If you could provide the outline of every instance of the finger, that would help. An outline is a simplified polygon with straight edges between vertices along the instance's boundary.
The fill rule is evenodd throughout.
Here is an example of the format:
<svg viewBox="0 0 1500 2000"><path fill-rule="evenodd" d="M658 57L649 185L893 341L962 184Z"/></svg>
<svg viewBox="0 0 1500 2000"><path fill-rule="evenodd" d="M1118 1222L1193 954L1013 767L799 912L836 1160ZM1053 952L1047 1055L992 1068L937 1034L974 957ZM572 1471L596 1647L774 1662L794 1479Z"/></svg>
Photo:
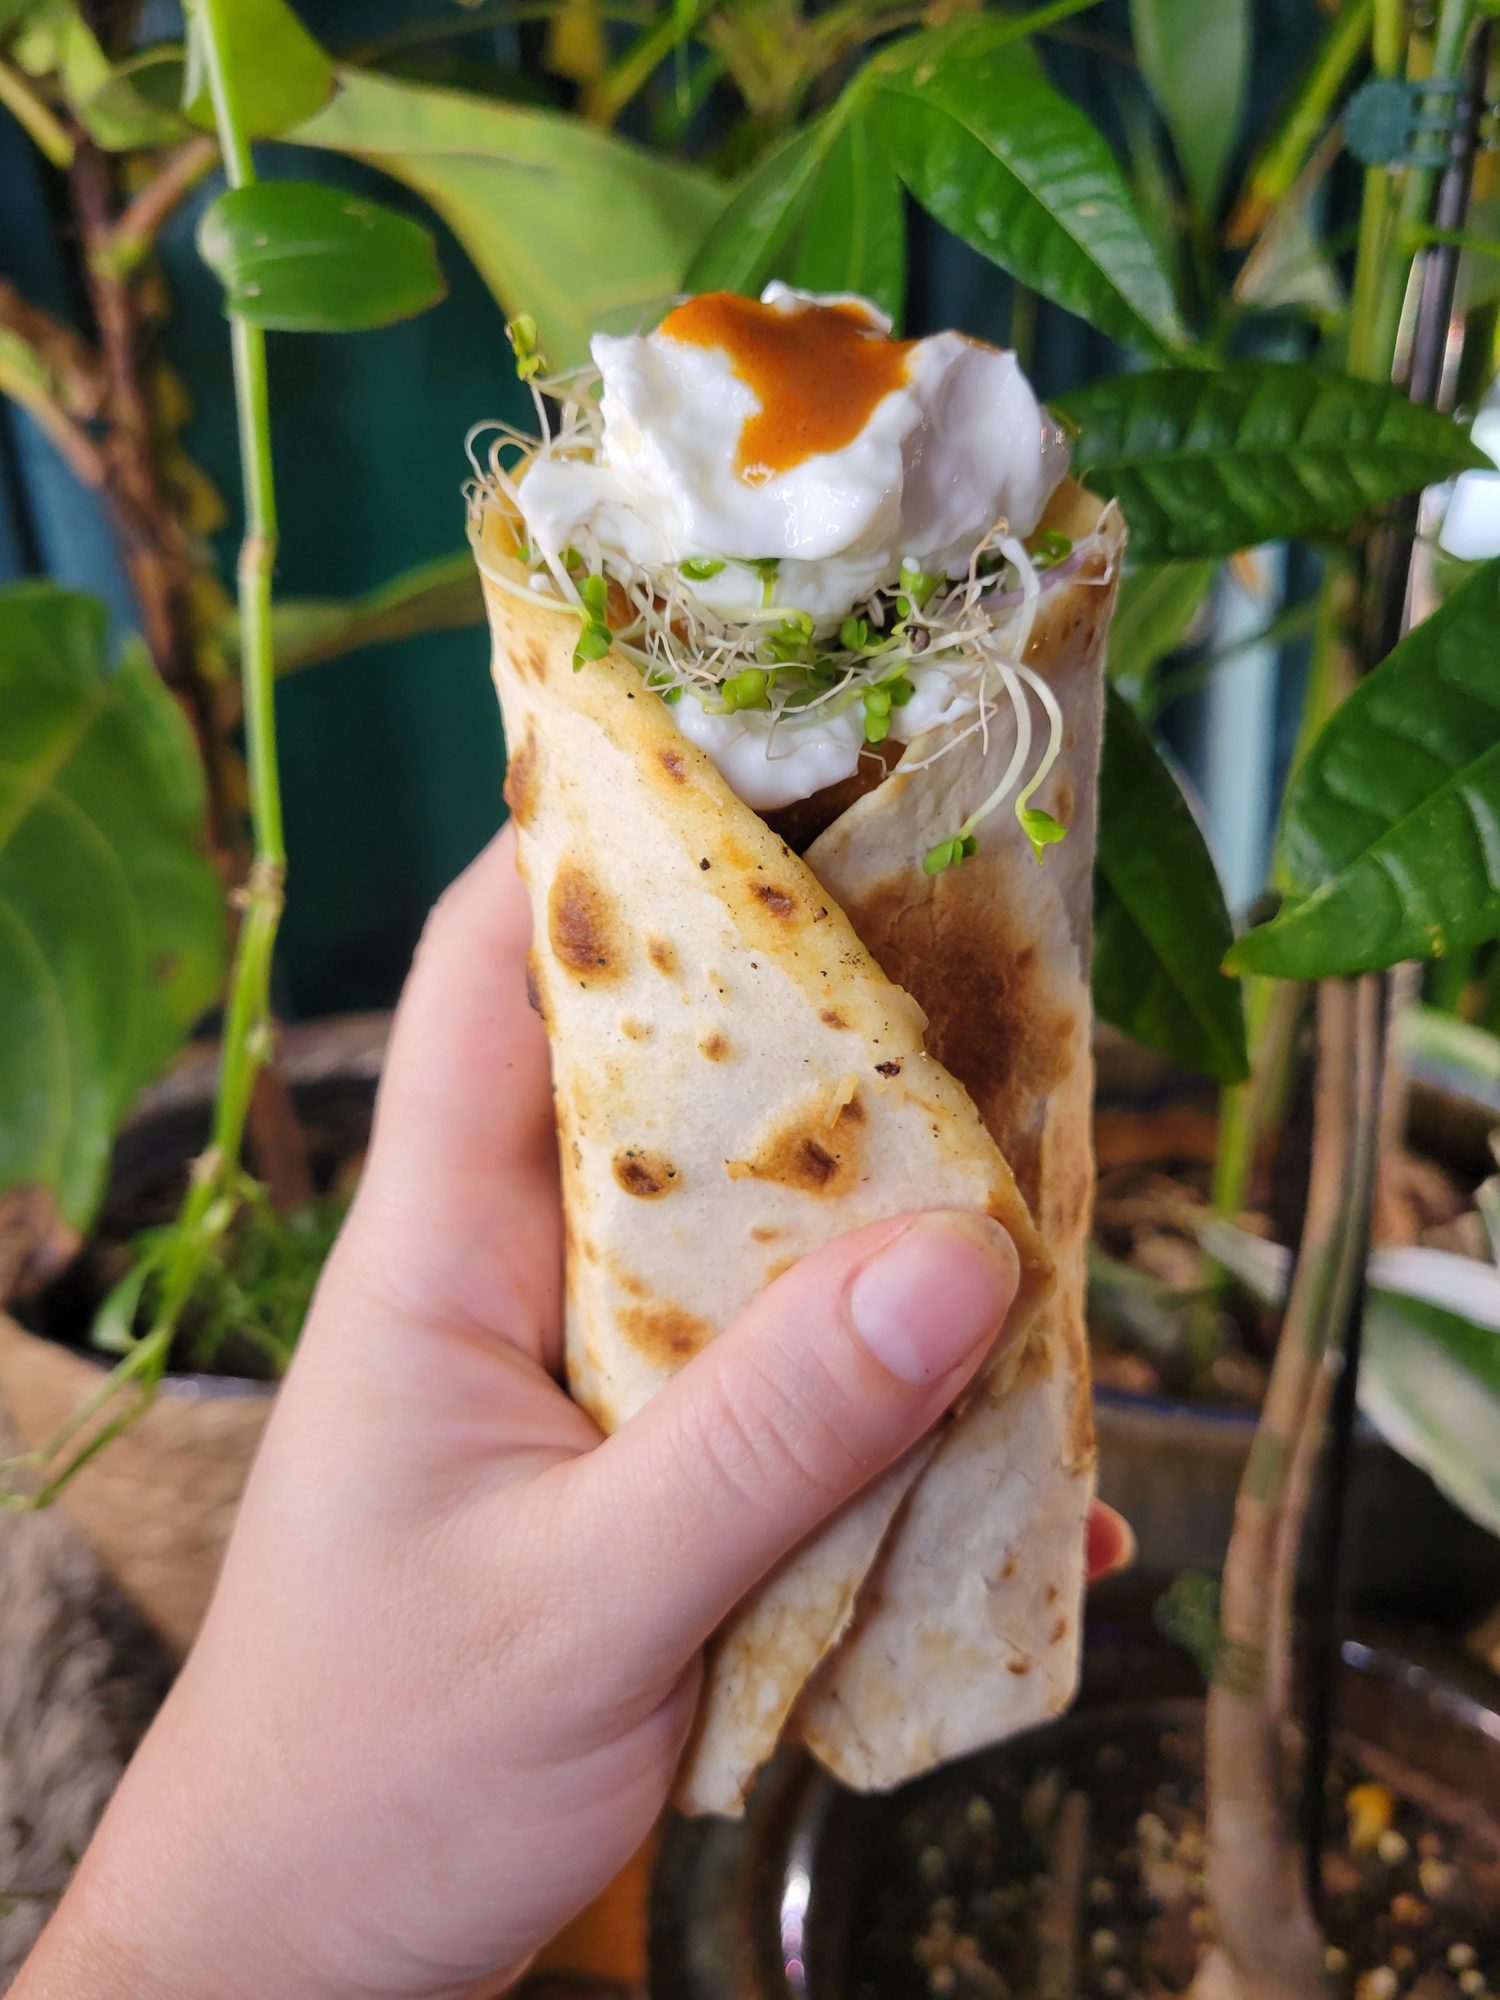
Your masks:
<svg viewBox="0 0 1500 2000"><path fill-rule="evenodd" d="M1019 1266L1010 1237L988 1218L936 1212L873 1225L808 1257L777 1281L619 1432L565 1470L585 1561L609 1566L612 1649L637 1647L636 1660L652 1669L693 1652L767 1570L924 1434L990 1352L1015 1295Z"/></svg>
<svg viewBox="0 0 1500 2000"><path fill-rule="evenodd" d="M353 1225L365 1277L420 1315L508 1336L550 1365L560 1312L561 1228L548 1052L544 1029L527 996L526 960L531 938L530 903L516 868L514 835L507 827L448 890L430 915L401 1001L381 1085L369 1160Z"/></svg>
<svg viewBox="0 0 1500 2000"><path fill-rule="evenodd" d="M1091 1506L1086 1525L1086 1570L1089 1582L1096 1582L1130 1567L1135 1558L1137 1545L1134 1533L1126 1519L1107 1503L1096 1501Z"/></svg>

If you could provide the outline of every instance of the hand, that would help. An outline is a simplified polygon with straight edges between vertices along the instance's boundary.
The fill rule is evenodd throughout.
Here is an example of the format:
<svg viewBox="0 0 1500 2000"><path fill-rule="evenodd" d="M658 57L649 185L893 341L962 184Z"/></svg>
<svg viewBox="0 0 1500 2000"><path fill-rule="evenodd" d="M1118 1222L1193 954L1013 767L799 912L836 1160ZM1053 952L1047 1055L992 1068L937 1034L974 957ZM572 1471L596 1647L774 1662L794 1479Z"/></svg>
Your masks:
<svg viewBox="0 0 1500 2000"><path fill-rule="evenodd" d="M324 1277L254 1471L207 1625L13 1999L422 2000L492 1991L626 1863L662 1807L693 1715L704 1639L769 1567L928 1427L989 1352L1014 1294L1018 1266L1008 1237L983 1217L926 1214L873 1225L817 1253L783 1276L628 1425L606 1442L560 1389L561 1227L545 1039L524 995L530 915L505 836L444 896L429 925L398 1017L362 1188ZM1096 1568L1124 1559L1124 1530L1101 1512L1090 1536Z"/></svg>

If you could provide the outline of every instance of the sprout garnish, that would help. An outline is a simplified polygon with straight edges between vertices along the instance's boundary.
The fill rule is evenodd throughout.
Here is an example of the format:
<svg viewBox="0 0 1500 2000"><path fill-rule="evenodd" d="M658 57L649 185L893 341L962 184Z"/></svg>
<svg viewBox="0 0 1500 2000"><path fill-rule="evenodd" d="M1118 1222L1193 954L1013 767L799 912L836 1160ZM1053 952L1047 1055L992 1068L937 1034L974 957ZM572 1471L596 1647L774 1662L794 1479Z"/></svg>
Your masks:
<svg viewBox="0 0 1500 2000"><path fill-rule="evenodd" d="M875 752L892 734L893 717L918 694L951 683L950 722L928 727L902 754L902 770L920 769L991 726L997 697L1011 701L1017 733L1006 769L990 796L922 860L929 875L960 865L977 852L976 828L1008 798L1037 859L1066 832L1055 817L1031 803L1061 750L1062 721L1052 689L1023 661L1048 573L1080 554L1067 536L1047 529L1023 546L1001 523L972 554L966 572L954 579L903 560L896 578L856 605L826 637L806 610L777 601L781 561L701 554L662 566L636 566L579 529L575 546L551 556L529 544L515 481L519 461L534 457L597 460L603 433L596 378L588 371L549 377L536 347L535 322L521 315L508 327L520 375L532 391L542 441L504 425L482 464L469 444L477 478L470 492L471 521L498 507L514 527L517 558L528 574L485 565L500 588L570 604L581 621L573 662L578 670L613 651L638 667L647 685L670 705L689 690L708 713L753 715L774 740L855 709L864 743ZM760 578L760 608L736 617L721 616L694 587L717 577L731 564ZM1045 750L1032 770L1033 696L1049 723Z"/></svg>
<svg viewBox="0 0 1500 2000"><path fill-rule="evenodd" d="M610 651L614 636L607 621L608 599L608 584L603 574L592 574L584 580L580 594L584 613L583 627L573 653L573 667L576 672L587 663L601 659Z"/></svg>

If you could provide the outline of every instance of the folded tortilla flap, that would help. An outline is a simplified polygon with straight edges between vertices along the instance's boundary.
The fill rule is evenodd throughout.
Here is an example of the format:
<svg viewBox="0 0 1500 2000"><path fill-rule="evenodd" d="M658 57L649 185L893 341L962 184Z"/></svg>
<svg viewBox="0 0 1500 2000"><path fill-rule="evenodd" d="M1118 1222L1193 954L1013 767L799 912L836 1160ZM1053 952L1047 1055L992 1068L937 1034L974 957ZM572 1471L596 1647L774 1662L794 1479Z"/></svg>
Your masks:
<svg viewBox="0 0 1500 2000"><path fill-rule="evenodd" d="M568 1237L567 1350L570 1386L604 1429L615 1429L792 1261L849 1229L909 1209L950 1207L988 1211L1014 1236L1023 1270L1015 1324L1036 1314L1051 1284L1050 1260L1002 1155L965 1090L923 1047L923 1011L878 965L818 878L729 787L628 662L612 654L574 671L578 617L539 598L486 518L479 546L510 752L507 791L537 922L531 973L551 1042ZM753 1592L714 1645L698 1734L681 1783L688 1809L732 1811L780 1735L798 1692L849 1621L859 1586L931 1445L912 1453Z"/></svg>
<svg viewBox="0 0 1500 2000"><path fill-rule="evenodd" d="M807 859L884 968L927 1010L926 1046L962 1081L1016 1175L1056 1267L1056 1287L1033 1324L1019 1370L990 1374L947 1432L887 1541L849 1633L809 1689L796 1721L804 1741L833 1773L862 1789L882 1788L1058 1713L1076 1689L1085 1520L1093 1489L1094 1452L1084 1308L1086 1252L1093 1181L1090 971L1092 885L1105 642L1125 545L1120 514L1071 485L1055 501L1053 519L1086 548L1077 566L1042 599L1025 658L1054 693L1064 718L1060 753L1034 801L1068 830L1039 863L1011 806L1006 802L979 826L977 855L935 877L922 876L911 860L955 826L1007 767L1017 738L1014 716L1001 703L986 731L971 731L930 763L937 736L915 742L890 778L851 807L810 849Z"/></svg>

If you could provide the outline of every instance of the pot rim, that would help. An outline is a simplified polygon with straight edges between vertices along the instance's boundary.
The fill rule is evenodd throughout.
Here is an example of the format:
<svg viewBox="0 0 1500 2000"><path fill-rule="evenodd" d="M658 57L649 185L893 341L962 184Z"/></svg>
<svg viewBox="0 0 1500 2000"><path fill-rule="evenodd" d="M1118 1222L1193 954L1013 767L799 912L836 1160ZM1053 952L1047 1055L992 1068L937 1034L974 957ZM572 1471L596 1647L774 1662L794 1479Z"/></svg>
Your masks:
<svg viewBox="0 0 1500 2000"><path fill-rule="evenodd" d="M366 1011L331 1015L281 1029L278 1038L279 1067L293 1086L342 1080L378 1082L395 1015L389 1011ZM169 1070L140 1093L119 1131L137 1133L155 1120L188 1110L205 1109L212 1104L218 1071L220 1040L211 1038L192 1041ZM277 1382L236 1375L169 1369L162 1374L155 1393L185 1402L197 1400L265 1400L275 1395ZM25 1335L69 1355L102 1378L116 1364L27 1326Z"/></svg>
<svg viewBox="0 0 1500 2000"><path fill-rule="evenodd" d="M767 1788L759 1825L753 1797L746 1818L728 1831L735 1843L731 1890L724 1892L724 1828L712 1822L678 1820L668 1831L669 1866L659 1867L651 1890L652 2000L704 2000L719 1989L695 1983L703 1956L692 1951L693 1936L724 1920L724 1911L705 1910L688 1843L698 1842L704 1855L718 1842L714 1888L733 1897L737 1952L756 1983L735 1990L746 2000L811 2000L820 1936L816 1917L821 1850L830 1817L847 1792L803 1751ZM1431 1712L1434 1725L1478 1734L1500 1748L1500 1678L1468 1654L1369 1626L1342 1641L1342 1671L1371 1683L1388 1682ZM1163 1686L1154 1690L1118 1691L1088 1700L1029 1735L1093 1722L1107 1728L1109 1716L1172 1704L1201 1704L1202 1696ZM1106 1610L1089 1647L1107 1653L1116 1620ZM1138 1631L1138 1614L1120 1612L1127 1631ZM974 1755L985 1758L1007 1748L1002 1744ZM929 1773L911 1782L914 1788L937 1774ZM1153 1637L1165 1657L1169 1642Z"/></svg>

